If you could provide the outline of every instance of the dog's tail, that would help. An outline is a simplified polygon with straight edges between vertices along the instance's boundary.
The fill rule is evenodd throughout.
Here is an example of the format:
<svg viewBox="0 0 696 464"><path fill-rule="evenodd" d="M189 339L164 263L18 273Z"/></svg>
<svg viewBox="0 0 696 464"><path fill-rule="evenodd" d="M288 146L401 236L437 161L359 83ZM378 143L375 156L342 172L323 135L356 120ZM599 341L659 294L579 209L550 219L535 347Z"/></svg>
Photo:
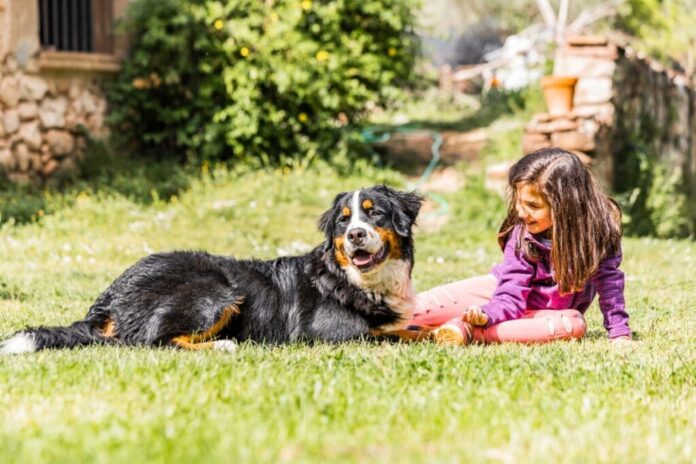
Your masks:
<svg viewBox="0 0 696 464"><path fill-rule="evenodd" d="M66 327L31 327L17 332L7 339L0 343L0 354L16 354L33 352L45 349L74 348L74 347L100 343L114 343L114 340L110 337L111 325L108 314L100 314L92 308L84 320L77 321Z"/></svg>

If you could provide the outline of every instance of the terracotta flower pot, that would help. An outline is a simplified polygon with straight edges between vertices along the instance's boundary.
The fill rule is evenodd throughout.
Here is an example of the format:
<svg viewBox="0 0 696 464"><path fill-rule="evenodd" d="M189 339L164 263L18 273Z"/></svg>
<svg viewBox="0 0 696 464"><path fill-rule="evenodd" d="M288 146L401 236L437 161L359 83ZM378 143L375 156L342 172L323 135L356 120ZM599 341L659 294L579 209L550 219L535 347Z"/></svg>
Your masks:
<svg viewBox="0 0 696 464"><path fill-rule="evenodd" d="M554 116L568 114L572 110L573 106L574 89L578 79L574 77L564 76L546 76L541 79L541 83L545 97L548 113Z"/></svg>

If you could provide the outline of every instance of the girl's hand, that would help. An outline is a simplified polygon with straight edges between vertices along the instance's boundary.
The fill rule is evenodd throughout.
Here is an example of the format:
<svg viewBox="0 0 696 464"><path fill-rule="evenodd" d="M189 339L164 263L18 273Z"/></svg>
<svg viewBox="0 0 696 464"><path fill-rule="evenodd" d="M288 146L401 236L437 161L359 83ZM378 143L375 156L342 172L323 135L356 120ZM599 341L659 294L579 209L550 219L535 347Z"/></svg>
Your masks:
<svg viewBox="0 0 696 464"><path fill-rule="evenodd" d="M482 326L486 325L488 321L488 317L478 305L472 305L466 309L462 315L462 319L463 321L475 326Z"/></svg>
<svg viewBox="0 0 696 464"><path fill-rule="evenodd" d="M622 336L611 339L611 340L612 345L619 347L628 346L630 346L634 344L634 343L633 339L629 336Z"/></svg>

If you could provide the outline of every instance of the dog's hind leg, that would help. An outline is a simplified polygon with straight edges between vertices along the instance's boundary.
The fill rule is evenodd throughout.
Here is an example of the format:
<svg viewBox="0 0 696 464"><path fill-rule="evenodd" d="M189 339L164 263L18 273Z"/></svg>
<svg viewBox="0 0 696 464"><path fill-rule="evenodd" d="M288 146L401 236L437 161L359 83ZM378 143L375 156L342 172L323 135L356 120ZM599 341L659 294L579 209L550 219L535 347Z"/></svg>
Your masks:
<svg viewBox="0 0 696 464"><path fill-rule="evenodd" d="M205 331L175 337L171 339L170 343L174 346L185 349L192 350L203 350L207 349L227 351L234 351L236 348L236 343L231 340L214 340L215 336L228 325L233 316L239 314L239 308L237 304L233 304L224 308L218 321L212 327Z"/></svg>
<svg viewBox="0 0 696 464"><path fill-rule="evenodd" d="M177 347L188 350L215 350L233 352L237 349L237 343L231 340L217 340L205 342L191 342L188 337L183 336L181 337L177 337L172 340L172 344Z"/></svg>

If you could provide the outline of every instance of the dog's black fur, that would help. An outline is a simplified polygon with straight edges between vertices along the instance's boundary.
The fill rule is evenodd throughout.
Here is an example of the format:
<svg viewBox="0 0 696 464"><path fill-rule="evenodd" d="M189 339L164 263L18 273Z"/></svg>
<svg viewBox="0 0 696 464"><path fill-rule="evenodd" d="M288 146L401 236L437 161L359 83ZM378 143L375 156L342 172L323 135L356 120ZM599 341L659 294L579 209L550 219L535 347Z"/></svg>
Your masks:
<svg viewBox="0 0 696 464"><path fill-rule="evenodd" d="M412 298L410 275L414 260L414 248L411 230L422 202L419 194L399 192L385 186L376 186L362 191L338 194L330 209L321 216L318 226L325 235L325 242L303 256L284 257L269 261L241 260L194 251L178 251L147 256L125 271L97 298L84 319L66 327L48 327L28 328L14 335L33 342L33 349L66 348L98 343L153 346L172 345L186 348L215 347L213 339L249 340L271 344L315 340L335 342L358 338L383 329L397 327L410 317ZM374 233L375 240L385 242L380 250L371 254L361 248L362 241L347 229L358 230L359 226ZM406 270L399 289L391 289L387 279L402 275L388 267ZM5 352L15 352L8 349L11 338L4 343ZM350 248L344 245L346 239L355 241ZM355 210L356 200L362 205Z"/></svg>

